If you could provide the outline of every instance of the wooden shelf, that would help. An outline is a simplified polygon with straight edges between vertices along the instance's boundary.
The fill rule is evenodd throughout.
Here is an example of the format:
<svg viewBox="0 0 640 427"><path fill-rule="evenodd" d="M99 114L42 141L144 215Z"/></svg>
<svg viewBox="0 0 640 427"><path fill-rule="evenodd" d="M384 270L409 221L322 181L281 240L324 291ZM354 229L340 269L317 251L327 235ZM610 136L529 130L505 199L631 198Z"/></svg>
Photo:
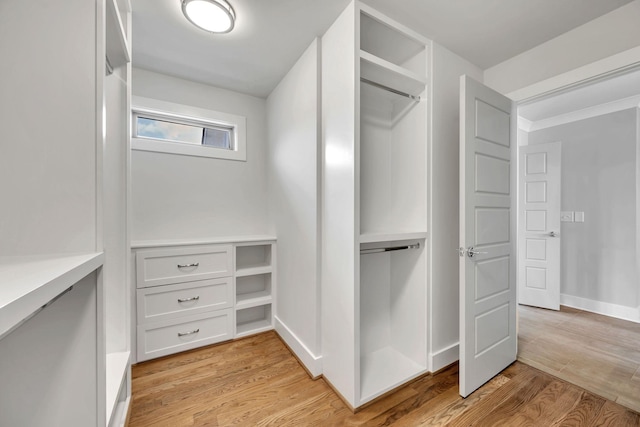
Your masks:
<svg viewBox="0 0 640 427"><path fill-rule="evenodd" d="M107 0L106 5L106 56L112 68L116 68L131 62L131 54L126 32L122 20L116 0Z"/></svg>
<svg viewBox="0 0 640 427"><path fill-rule="evenodd" d="M4 257L0 258L0 321L0 338L8 333L45 305L83 278L103 265L104 256L102 252L96 253L56 256L20 257Z"/></svg>
<svg viewBox="0 0 640 427"><path fill-rule="evenodd" d="M389 346L362 356L361 359L361 393L360 402L365 403L382 394L393 389L402 384L426 372L426 367L418 364L395 349Z"/></svg>
<svg viewBox="0 0 640 427"><path fill-rule="evenodd" d="M429 234L425 231L415 231L413 232L367 232L360 235L360 243L390 242L393 241L414 240L419 239L426 239Z"/></svg>
<svg viewBox="0 0 640 427"><path fill-rule="evenodd" d="M414 96L419 96L424 92L427 84L426 78L418 75L402 67L371 54L362 50L360 52L360 77Z"/></svg>

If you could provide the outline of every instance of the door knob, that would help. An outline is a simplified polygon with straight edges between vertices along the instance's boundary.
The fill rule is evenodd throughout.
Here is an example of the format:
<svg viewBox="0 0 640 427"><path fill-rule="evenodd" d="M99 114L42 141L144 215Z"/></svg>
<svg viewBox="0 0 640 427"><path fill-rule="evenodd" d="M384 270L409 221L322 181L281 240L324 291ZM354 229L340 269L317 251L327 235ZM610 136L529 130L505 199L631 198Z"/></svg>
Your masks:
<svg viewBox="0 0 640 427"><path fill-rule="evenodd" d="M475 251L472 245L467 250L467 254L469 258L471 258L475 255L480 254L487 254L488 252L479 251Z"/></svg>
<svg viewBox="0 0 640 427"><path fill-rule="evenodd" d="M558 237L559 235L559 234L553 231L549 232L549 237Z"/></svg>

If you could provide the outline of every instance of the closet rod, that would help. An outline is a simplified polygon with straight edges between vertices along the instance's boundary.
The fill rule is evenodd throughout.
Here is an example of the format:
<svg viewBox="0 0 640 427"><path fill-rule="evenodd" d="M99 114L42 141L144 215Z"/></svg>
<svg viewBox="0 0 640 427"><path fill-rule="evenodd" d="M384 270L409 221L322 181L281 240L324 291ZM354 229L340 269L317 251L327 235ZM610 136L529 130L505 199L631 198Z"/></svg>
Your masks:
<svg viewBox="0 0 640 427"><path fill-rule="evenodd" d="M361 82L362 82L373 86L390 92L398 95L406 97L416 102L420 102L421 99L420 96L417 96L400 91L379 83L370 80L362 77L360 78Z"/></svg>
<svg viewBox="0 0 640 427"><path fill-rule="evenodd" d="M387 252L403 250L412 249L420 249L420 243L410 245L398 246L379 248L361 249L360 252L361 255L365 254L369 254Z"/></svg>

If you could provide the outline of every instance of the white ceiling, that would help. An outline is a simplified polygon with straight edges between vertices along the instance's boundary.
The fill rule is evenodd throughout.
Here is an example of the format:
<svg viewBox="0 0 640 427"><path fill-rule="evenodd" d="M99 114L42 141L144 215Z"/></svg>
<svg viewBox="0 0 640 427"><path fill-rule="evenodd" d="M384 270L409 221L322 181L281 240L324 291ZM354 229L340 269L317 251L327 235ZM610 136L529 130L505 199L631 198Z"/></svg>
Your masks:
<svg viewBox="0 0 640 427"><path fill-rule="evenodd" d="M535 122L596 106L602 105L629 98L636 98L635 105L638 103L637 98L640 94L640 69L632 72L619 75L614 77L542 99L532 103L518 106L518 115L530 121Z"/></svg>
<svg viewBox="0 0 640 427"><path fill-rule="evenodd" d="M350 0L230 0L238 16L236 26L230 34L212 35L196 28L183 17L179 0L132 0L133 12L133 62L135 66L265 98L316 36L321 36L346 6ZM364 2L432 39L484 69L503 61L625 4L633 0L368 0Z"/></svg>

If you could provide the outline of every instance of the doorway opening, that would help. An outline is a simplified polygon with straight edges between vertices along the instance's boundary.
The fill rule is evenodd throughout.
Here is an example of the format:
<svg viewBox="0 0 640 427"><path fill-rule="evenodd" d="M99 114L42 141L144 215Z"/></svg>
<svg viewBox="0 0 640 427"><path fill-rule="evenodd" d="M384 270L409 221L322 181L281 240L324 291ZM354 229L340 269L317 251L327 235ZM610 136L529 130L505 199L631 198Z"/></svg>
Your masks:
<svg viewBox="0 0 640 427"><path fill-rule="evenodd" d="M518 299L520 322L518 359L613 400L620 398L623 405L640 411L640 397L633 399L624 396L640 396L640 352L636 346L625 346L625 342L640 332L640 70L636 68L609 78L518 105L519 190L518 229ZM547 147L557 144L560 148L560 179L548 178L532 179L533 174L528 174L526 160L529 153L548 153ZM551 207L548 191L551 185L559 186L559 207ZM527 306L535 306L560 311L538 310ZM533 169L541 176L542 169ZM540 161L544 156L531 157ZM596 379L589 385L588 378Z"/></svg>

